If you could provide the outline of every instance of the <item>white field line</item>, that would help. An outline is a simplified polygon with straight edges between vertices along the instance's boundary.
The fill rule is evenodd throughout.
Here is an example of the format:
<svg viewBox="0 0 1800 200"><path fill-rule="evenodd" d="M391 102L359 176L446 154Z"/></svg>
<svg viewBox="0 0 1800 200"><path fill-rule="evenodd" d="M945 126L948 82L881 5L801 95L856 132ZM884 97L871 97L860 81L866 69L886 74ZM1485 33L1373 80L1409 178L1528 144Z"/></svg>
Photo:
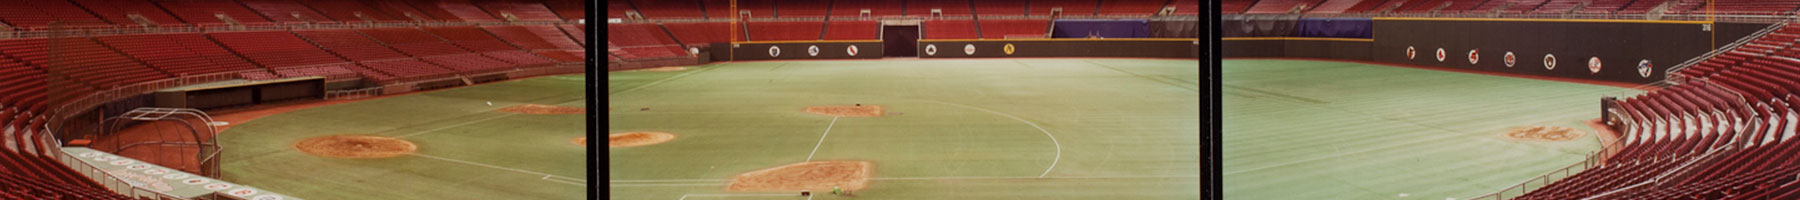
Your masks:
<svg viewBox="0 0 1800 200"><path fill-rule="evenodd" d="M649 83L628 89L615 92L608 93L608 95L612 95L632 91L661 83L667 81L687 76L691 74L712 69L712 66L707 68L703 68L699 70L694 70L673 76Z"/></svg>
<svg viewBox="0 0 1800 200"><path fill-rule="evenodd" d="M430 133L441 130L463 126L476 123L497 119L520 114L521 113L509 113L498 116L491 117L455 124L422 131L415 132L403 135L397 136L394 138L404 138L423 134ZM551 105L558 105L570 103L578 101L586 101L586 99L582 99L580 100L563 102ZM483 112L487 112L500 109L505 107L495 107Z"/></svg>
<svg viewBox="0 0 1800 200"><path fill-rule="evenodd" d="M554 182L584 186L586 185L586 181L584 180L538 172L506 167L497 166L486 164L460 160L420 154L410 154L412 155L427 158L435 159L473 165L497 169L499 169L517 172L535 175L541 175L546 176L540 180L552 180L549 178L556 178L561 180L554 180Z"/></svg>
<svg viewBox="0 0 1800 200"><path fill-rule="evenodd" d="M684 200L689 197L718 197L741 196L799 196L792 194L684 194L679 200Z"/></svg>
<svg viewBox="0 0 1800 200"><path fill-rule="evenodd" d="M816 144L811 153L810 152L806 160L806 161L810 161L816 153L818 149L822 144L831 129L835 124L839 117L834 117L830 124L828 126L824 133Z"/></svg>
<svg viewBox="0 0 1800 200"><path fill-rule="evenodd" d="M973 109L1000 115L1025 123L1037 129L1051 139L1056 149L1056 153L1052 163L1044 172L1040 174L1039 178L1045 177L1056 165L1060 161L1061 149L1060 144L1054 136L1054 135L1043 128L1034 123L1016 116L991 110L981 108L977 107L959 104L930 100L925 100L928 102L932 102L949 105Z"/></svg>

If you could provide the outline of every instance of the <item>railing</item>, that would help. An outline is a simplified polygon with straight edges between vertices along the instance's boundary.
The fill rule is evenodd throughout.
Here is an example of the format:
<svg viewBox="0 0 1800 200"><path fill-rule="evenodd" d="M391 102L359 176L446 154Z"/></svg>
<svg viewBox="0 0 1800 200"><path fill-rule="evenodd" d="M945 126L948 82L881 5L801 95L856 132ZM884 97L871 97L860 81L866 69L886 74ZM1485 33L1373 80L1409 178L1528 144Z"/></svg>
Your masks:
<svg viewBox="0 0 1800 200"><path fill-rule="evenodd" d="M1665 80L1672 80L1679 76L1677 72L1710 58L1741 46L1769 33L1782 28L1793 20L1790 18L1780 22L1774 23L1763 29L1748 35L1722 47L1718 48L1679 64L1665 70Z"/></svg>
<svg viewBox="0 0 1800 200"><path fill-rule="evenodd" d="M332 90L326 91L325 96L326 99L356 99L360 98L380 95L384 88L378 87L371 88L367 88L350 90Z"/></svg>
<svg viewBox="0 0 1800 200"><path fill-rule="evenodd" d="M377 21L373 22L294 22L272 23L253 23L236 25L217 23L195 24L170 24L151 27L132 25L89 25L46 27L19 28L10 32L0 32L5 35L0 38L41 38L50 37L60 31L64 34L73 33L84 33L92 36L163 33L192 33L215 32L250 31L296 30L368 28L438 27L445 26L500 26L580 24L574 21L527 21L505 22L501 21L485 22L414 21Z"/></svg>
<svg viewBox="0 0 1800 200"><path fill-rule="evenodd" d="M1580 162L1574 163L1527 180L1520 183L1509 186L1496 192L1477 196L1467 199L1472 200L1482 200L1486 199L1497 200L1503 200L1521 196L1532 191L1549 185L1557 181L1604 164L1602 161L1608 157L1616 153L1623 148L1623 139L1614 141L1612 145L1606 145L1600 150L1590 154Z"/></svg>
<svg viewBox="0 0 1800 200"><path fill-rule="evenodd" d="M142 185L134 185L132 181L127 181L108 172L102 171L97 167L81 161L79 157L58 151L57 156L58 160L75 171L88 178L95 181L107 189L119 194L134 198L171 199L184 199L180 197L147 189Z"/></svg>

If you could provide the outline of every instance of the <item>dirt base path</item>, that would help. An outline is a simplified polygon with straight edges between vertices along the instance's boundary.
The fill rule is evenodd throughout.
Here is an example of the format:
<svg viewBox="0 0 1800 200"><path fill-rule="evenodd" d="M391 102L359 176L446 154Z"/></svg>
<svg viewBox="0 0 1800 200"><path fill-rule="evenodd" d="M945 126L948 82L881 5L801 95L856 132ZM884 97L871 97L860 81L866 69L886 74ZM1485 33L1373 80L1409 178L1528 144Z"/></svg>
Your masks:
<svg viewBox="0 0 1800 200"><path fill-rule="evenodd" d="M846 190L860 190L866 188L871 175L872 163L865 161L814 161L787 165L745 173L735 177L727 187L727 191L754 191L791 192L803 190L809 190L819 193L829 192L834 186Z"/></svg>

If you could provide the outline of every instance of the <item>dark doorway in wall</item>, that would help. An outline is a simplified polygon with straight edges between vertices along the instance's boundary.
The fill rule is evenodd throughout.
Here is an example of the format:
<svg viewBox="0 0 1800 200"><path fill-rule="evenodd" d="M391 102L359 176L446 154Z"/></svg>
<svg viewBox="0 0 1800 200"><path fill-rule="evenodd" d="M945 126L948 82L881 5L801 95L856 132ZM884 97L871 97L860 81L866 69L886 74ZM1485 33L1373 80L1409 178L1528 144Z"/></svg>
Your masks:
<svg viewBox="0 0 1800 200"><path fill-rule="evenodd" d="M915 25L907 26L885 26L883 30L883 35L882 37L885 48L885 57L917 57L917 42L919 38L919 26Z"/></svg>

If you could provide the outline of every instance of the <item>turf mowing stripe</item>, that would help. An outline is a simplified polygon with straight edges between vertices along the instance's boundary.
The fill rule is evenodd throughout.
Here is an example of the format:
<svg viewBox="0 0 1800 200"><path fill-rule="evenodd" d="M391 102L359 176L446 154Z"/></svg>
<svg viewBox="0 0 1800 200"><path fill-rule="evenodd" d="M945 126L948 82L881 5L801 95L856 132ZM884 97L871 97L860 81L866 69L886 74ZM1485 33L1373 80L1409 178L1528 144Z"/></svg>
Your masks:
<svg viewBox="0 0 1800 200"><path fill-rule="evenodd" d="M680 78L692 74L717 68L718 67L707 67L700 69L691 71L673 76L649 83L635 87L624 90L613 92L608 93L608 95L612 95L622 93L639 89L658 84L663 82Z"/></svg>
<svg viewBox="0 0 1800 200"><path fill-rule="evenodd" d="M819 148L831 129L835 125L835 121L840 117L834 117L830 124L828 126L824 133L816 144L812 151L807 158L806 161L810 161L811 159L816 153Z"/></svg>
<svg viewBox="0 0 1800 200"><path fill-rule="evenodd" d="M1061 152L1060 142L1058 142L1054 135L1036 124L1013 115L977 107L952 103L933 100L924 100L927 102L932 102L949 105L973 109L991 113L997 114L1011 118L1027 124L1039 130L1051 139L1056 149L1056 154L1051 165L1039 176L1041 178L1046 176L1056 165L1060 160Z"/></svg>
<svg viewBox="0 0 1800 200"><path fill-rule="evenodd" d="M415 153L410 155L447 161L473 165L518 172L536 175L554 176L559 178L563 178L568 180L572 180L582 182L578 185L586 186L585 181L578 179L571 178L544 173L525 170L512 168L503 167L480 163L433 156Z"/></svg>

